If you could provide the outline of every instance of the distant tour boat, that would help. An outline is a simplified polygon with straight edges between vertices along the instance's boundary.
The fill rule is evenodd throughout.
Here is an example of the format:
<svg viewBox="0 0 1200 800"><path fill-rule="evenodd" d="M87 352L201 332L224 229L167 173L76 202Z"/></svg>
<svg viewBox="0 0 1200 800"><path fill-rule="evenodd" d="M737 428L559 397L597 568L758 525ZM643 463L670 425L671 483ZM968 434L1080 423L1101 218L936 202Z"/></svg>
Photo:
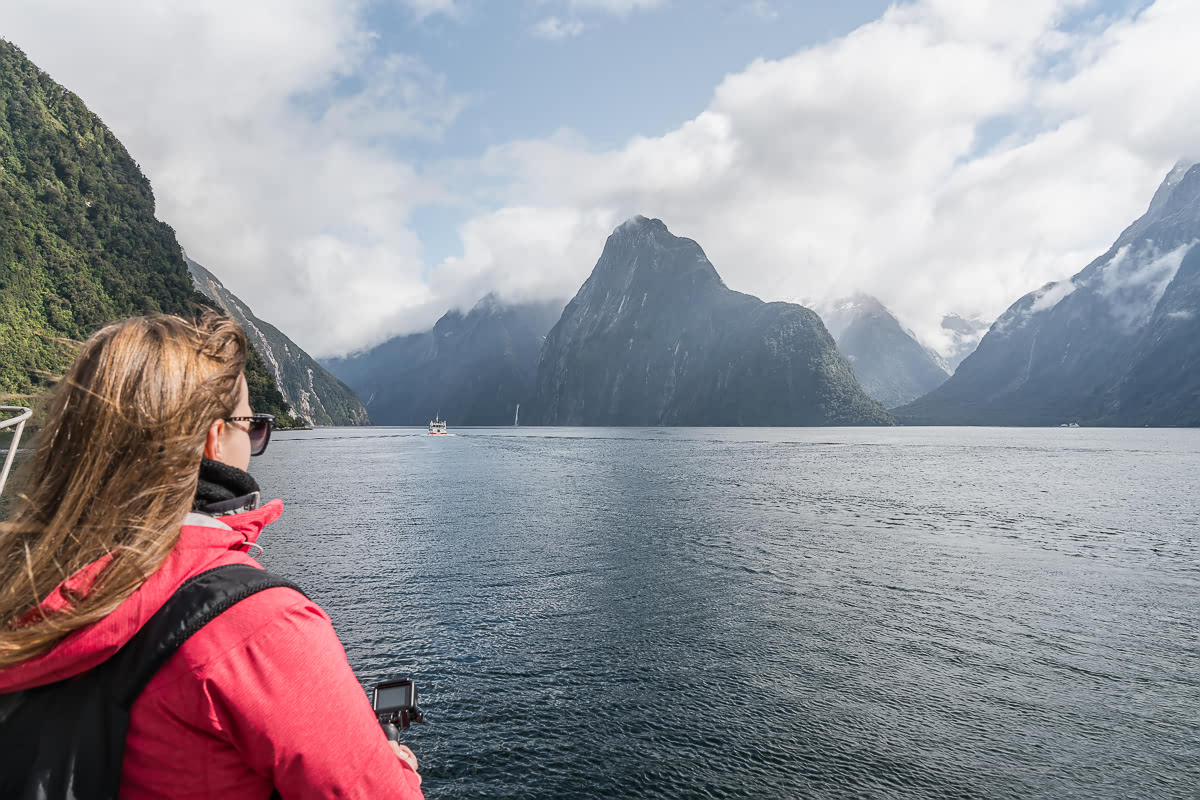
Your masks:
<svg viewBox="0 0 1200 800"><path fill-rule="evenodd" d="M434 421L430 421L428 425L428 431L429 435L447 435L447 422L440 420L440 415L437 416Z"/></svg>

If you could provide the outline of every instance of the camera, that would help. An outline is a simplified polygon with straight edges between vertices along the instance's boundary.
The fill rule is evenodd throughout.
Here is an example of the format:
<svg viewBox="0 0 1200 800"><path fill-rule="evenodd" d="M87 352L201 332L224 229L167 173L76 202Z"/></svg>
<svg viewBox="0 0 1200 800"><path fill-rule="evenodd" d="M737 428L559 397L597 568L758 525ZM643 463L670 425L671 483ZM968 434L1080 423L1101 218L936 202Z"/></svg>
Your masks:
<svg viewBox="0 0 1200 800"><path fill-rule="evenodd" d="M411 679L398 679L380 683L375 686L372 701L372 705L378 720L390 740L394 741L398 740L399 730L406 729L414 722L424 723L423 714L417 703L417 687Z"/></svg>

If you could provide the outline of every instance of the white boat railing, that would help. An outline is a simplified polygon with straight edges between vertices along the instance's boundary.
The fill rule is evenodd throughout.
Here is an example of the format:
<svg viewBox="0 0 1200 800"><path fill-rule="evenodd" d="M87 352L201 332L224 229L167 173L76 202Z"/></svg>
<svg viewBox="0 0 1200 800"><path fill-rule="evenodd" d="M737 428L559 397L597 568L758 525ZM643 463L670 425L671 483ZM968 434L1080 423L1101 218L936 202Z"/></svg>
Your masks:
<svg viewBox="0 0 1200 800"><path fill-rule="evenodd" d="M32 410L26 407L14 406L0 406L0 412L17 412L15 416L0 421L0 430L13 428L13 435L0 475L0 493L2 493L18 448L25 423L32 415Z"/></svg>

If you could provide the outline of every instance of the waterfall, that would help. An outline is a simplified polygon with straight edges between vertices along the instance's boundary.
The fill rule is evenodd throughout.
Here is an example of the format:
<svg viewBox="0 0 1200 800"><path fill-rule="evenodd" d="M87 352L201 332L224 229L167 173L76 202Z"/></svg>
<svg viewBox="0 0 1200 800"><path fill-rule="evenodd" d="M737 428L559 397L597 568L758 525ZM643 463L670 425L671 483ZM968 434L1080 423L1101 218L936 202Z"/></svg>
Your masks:
<svg viewBox="0 0 1200 800"><path fill-rule="evenodd" d="M516 407L514 418L514 427L519 427L519 412L520 404L518 403Z"/></svg>

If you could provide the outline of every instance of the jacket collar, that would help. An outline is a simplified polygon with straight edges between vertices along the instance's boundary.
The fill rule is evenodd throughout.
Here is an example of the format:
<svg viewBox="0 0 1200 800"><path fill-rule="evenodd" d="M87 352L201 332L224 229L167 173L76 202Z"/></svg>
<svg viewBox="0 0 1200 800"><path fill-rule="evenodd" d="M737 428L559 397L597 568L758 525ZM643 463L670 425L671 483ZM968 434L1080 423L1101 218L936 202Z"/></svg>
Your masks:
<svg viewBox="0 0 1200 800"><path fill-rule="evenodd" d="M260 507L249 510L224 513L217 517L208 513L193 511L186 516L183 523L183 532L180 543L193 539L203 546L210 546L225 544L230 549L235 548L242 549L239 545L254 544L264 527L278 519L282 515L283 505L281 500L275 499Z"/></svg>
<svg viewBox="0 0 1200 800"><path fill-rule="evenodd" d="M250 493L240 496L208 503L197 508L193 511L215 517L239 514L245 512L258 510L260 502L260 491L254 491Z"/></svg>
<svg viewBox="0 0 1200 800"><path fill-rule="evenodd" d="M190 512L183 521L178 542L160 568L136 591L104 619L70 634L50 652L0 671L0 694L62 680L82 672L102 662L126 643L180 585L191 576L231 559L228 551L243 553L253 547L263 528L282 515L282 500L273 500L260 509L218 517ZM108 555L74 573L53 590L40 605L43 612L52 613L68 606L74 598L87 593L113 556Z"/></svg>
<svg viewBox="0 0 1200 800"><path fill-rule="evenodd" d="M196 512L189 512L182 523L180 538L176 545L178 550L217 549L248 551L253 544L261 553L262 547L255 543L264 527L280 517L283 509L282 500L275 499L259 509L238 514L229 514L219 518ZM86 595L102 571L114 559L114 554L109 553L63 580L39 606L49 614L70 604L69 597ZM38 613L36 608L25 616Z"/></svg>
<svg viewBox="0 0 1200 800"><path fill-rule="evenodd" d="M257 509L260 501L260 488L256 480L247 472L234 466L202 457L198 472L196 493L192 509L215 516L238 513Z"/></svg>

